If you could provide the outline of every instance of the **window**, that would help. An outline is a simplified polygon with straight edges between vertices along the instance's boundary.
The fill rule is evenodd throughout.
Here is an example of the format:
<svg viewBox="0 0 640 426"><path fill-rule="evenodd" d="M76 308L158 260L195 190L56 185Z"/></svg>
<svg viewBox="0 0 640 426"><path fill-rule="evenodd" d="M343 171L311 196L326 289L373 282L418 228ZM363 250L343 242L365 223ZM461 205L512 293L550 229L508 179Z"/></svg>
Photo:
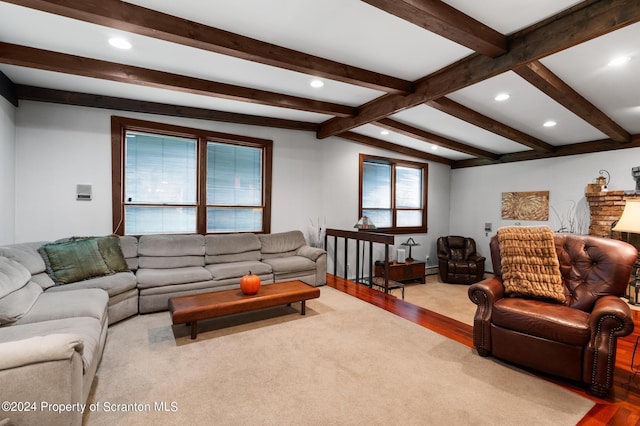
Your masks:
<svg viewBox="0 0 640 426"><path fill-rule="evenodd" d="M118 117L112 117L113 221L114 233L130 235L157 233L193 233L270 232L270 202L272 141L186 128Z"/></svg>
<svg viewBox="0 0 640 426"><path fill-rule="evenodd" d="M366 216L370 218L378 230L391 233L427 233L427 164L364 155L360 154L360 192L359 217Z"/></svg>

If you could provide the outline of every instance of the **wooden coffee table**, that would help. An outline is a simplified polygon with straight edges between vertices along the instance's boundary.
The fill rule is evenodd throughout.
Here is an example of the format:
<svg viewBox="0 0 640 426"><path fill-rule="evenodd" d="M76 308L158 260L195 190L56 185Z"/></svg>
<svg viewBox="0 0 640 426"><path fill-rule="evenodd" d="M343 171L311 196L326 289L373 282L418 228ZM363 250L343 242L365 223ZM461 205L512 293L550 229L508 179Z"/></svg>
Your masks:
<svg viewBox="0 0 640 426"><path fill-rule="evenodd" d="M320 290L298 280L262 285L256 295L244 295L240 289L235 289L169 298L169 309L173 324L191 324L191 339L195 339L197 335L197 321L238 313L297 302L301 302L301 315L306 315L306 300L320 297Z"/></svg>

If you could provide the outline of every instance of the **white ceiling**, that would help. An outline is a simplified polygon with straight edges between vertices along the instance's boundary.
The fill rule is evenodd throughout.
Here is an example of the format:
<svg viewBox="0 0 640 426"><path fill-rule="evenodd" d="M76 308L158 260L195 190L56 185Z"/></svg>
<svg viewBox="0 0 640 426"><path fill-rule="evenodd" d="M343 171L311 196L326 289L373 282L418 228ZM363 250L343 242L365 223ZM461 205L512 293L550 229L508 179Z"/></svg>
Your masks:
<svg viewBox="0 0 640 426"><path fill-rule="evenodd" d="M181 0L134 0L130 3L298 51L410 81L415 81L473 54L472 50L358 0ZM313 76L64 17L0 1L0 42L9 43L162 71L245 87L357 107L383 96L384 92L324 78L325 86L317 90L308 85ZM633 136L640 132L640 24L634 24L544 58L539 61ZM448 94L448 98L517 130L555 146L607 139L606 135L537 89L514 72L507 72ZM15 84L269 117L290 119L319 124L331 119L331 115L226 99L140 85L92 78L13 65L0 61L0 70ZM531 150L525 146L423 104L392 114L389 118L432 134L500 155ZM448 4L505 35L519 31L579 3L574 0L446 0ZM441 147L434 150L432 143L396 133L381 135L382 128L373 123L357 126L352 132L419 150L451 160L473 159L475 155ZM129 50L119 50L111 47L106 40L115 35L124 36L134 46ZM632 58L623 68L607 67L609 60L620 53ZM502 91L512 95L506 102L497 102L492 98ZM548 129L541 125L548 120L557 121L557 126Z"/></svg>

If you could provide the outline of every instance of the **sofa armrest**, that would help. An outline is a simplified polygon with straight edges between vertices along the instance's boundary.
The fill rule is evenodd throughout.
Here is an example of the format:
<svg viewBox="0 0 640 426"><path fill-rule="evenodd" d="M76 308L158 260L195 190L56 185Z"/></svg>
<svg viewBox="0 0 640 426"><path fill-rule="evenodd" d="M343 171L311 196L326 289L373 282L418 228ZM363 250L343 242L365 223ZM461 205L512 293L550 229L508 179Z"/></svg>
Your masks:
<svg viewBox="0 0 640 426"><path fill-rule="evenodd" d="M36 336L25 339L0 343L0 370L4 370L43 362L70 359L76 352L80 355L82 355L84 344L79 336L72 334L53 334L44 336Z"/></svg>
<svg viewBox="0 0 640 426"><path fill-rule="evenodd" d="M503 297L504 293L504 287L501 278L496 277L492 277L470 285L468 292L468 297L473 303L477 305L476 313L474 317L474 321L473 338L474 344L480 356L488 356L491 352L491 325L492 309L495 302Z"/></svg>
<svg viewBox="0 0 640 426"><path fill-rule="evenodd" d="M318 258L324 254L326 254L325 250L322 249L309 246L302 246L297 250L296 255L305 257L315 262Z"/></svg>

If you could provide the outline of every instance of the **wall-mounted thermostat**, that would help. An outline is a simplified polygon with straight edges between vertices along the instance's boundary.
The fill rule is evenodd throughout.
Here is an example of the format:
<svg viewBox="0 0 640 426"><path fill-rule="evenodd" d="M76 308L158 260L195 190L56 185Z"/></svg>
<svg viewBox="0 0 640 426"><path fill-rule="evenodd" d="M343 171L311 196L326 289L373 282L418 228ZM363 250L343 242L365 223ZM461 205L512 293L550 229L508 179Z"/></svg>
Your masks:
<svg viewBox="0 0 640 426"><path fill-rule="evenodd" d="M76 200L81 201L90 201L92 198L92 185L88 184L79 184L78 183L76 193L77 191L77 196Z"/></svg>

